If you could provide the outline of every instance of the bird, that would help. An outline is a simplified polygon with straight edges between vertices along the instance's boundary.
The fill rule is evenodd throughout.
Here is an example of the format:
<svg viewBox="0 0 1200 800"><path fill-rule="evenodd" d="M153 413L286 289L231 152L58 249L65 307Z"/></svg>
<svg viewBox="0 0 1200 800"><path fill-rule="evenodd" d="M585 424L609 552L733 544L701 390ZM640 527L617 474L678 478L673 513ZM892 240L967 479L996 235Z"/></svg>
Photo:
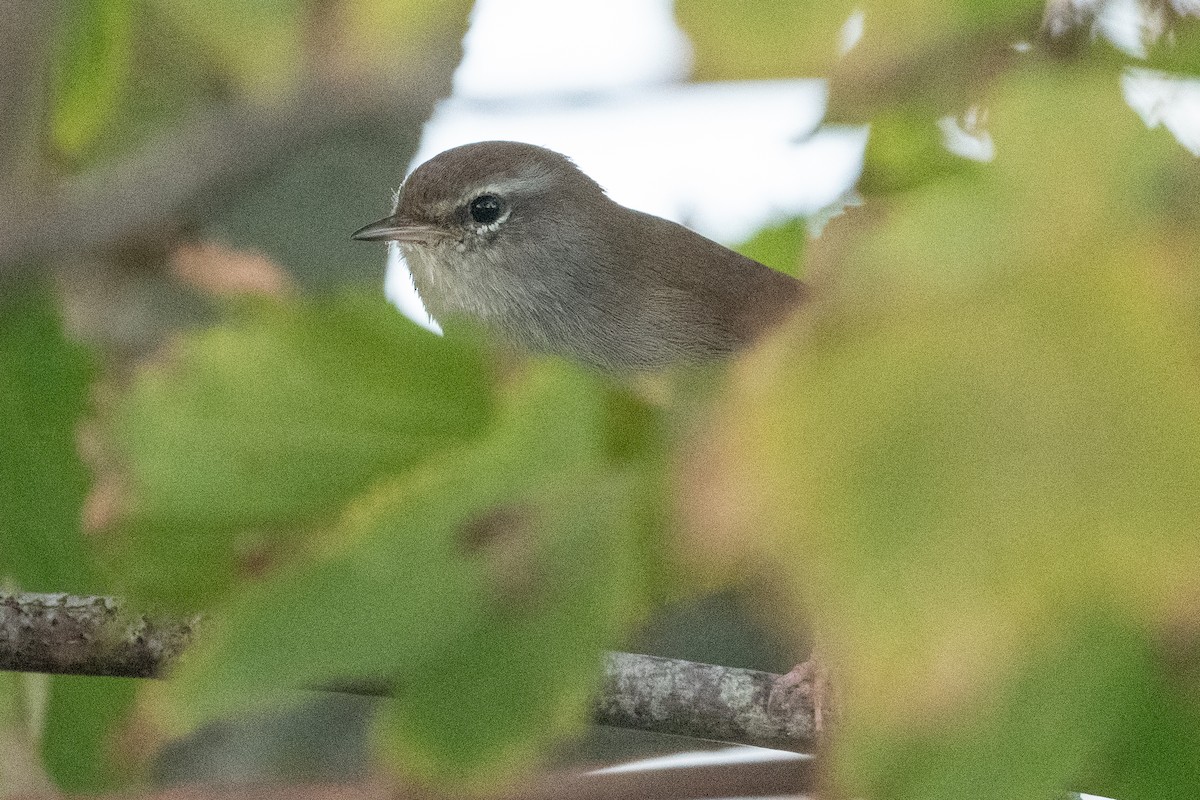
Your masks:
<svg viewBox="0 0 1200 800"><path fill-rule="evenodd" d="M555 354L609 373L653 373L677 366L723 360L753 345L761 336L787 319L810 298L807 284L739 254L679 224L619 204L565 155L533 144L510 141L484 141L448 149L416 167L398 190L392 214L351 234L355 240L397 242L427 310L436 318L465 316L501 338L534 353ZM817 732L821 733L829 679L819 659L810 659L777 680L768 703L770 713L793 717L805 703L813 708Z"/></svg>
<svg viewBox="0 0 1200 800"><path fill-rule="evenodd" d="M798 308L810 294L807 284L737 253L677 223L620 205L565 155L532 144L510 141L484 141L448 149L418 166L400 186L392 214L353 233L354 240L397 242L427 310L436 318L463 316L509 343L534 353L559 355L604 372L643 373L723 359L745 349Z"/></svg>

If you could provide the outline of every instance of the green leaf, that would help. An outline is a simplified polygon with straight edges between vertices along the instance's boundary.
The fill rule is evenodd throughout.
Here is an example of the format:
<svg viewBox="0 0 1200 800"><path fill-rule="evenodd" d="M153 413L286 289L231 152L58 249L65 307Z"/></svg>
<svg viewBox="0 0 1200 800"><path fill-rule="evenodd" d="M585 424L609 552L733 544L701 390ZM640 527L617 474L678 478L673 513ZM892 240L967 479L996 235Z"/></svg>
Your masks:
<svg viewBox="0 0 1200 800"><path fill-rule="evenodd" d="M908 62L915 63L943 43L973 38L977 41L989 35L1012 42L1015 31L1027 31L1026 36L1035 36L1044 4L1038 0L999 2L995 0L904 0L900 2L867 2L787 3L776 0L751 0L734 4L715 0L681 0L675 7L682 26L692 39L696 52L696 75L702 79L733 79L825 76L836 66L846 68L839 61L844 26L853 13L863 13L863 36L852 51L850 70L873 81ZM945 70L944 82L963 81L960 71ZM892 81L889 85L901 89L902 81Z"/></svg>
<svg viewBox="0 0 1200 800"><path fill-rule="evenodd" d="M138 681L127 679L68 676L53 676L51 684L51 694L41 739L43 761L61 790L68 792L83 792L94 793L118 788L129 783L128 756L121 760L114 738L117 727L124 722L132 708Z"/></svg>
<svg viewBox="0 0 1200 800"><path fill-rule="evenodd" d="M140 512L148 518L216 526L240 526L295 523L327 512L383 476L402 471L439 448L477 436L488 420L489 394L480 352L460 340L435 338L403 320L382 298L352 295L298 305L264 302L236 315L234 321L180 340L169 359L142 372L117 415L116 430L132 471Z"/></svg>
<svg viewBox="0 0 1200 800"><path fill-rule="evenodd" d="M88 393L92 371L84 351L65 339L51 292L26 291L0 302L0 459L0 581L34 591L87 593L101 590L81 527L82 508L90 478L77 453L76 439L81 418L88 409ZM118 786L121 775L110 746L113 727L124 718L132 699L132 682L58 677L49 680L49 701L41 737L44 766L61 789L69 791L98 791ZM13 687L26 692L28 682Z"/></svg>
<svg viewBox="0 0 1200 800"><path fill-rule="evenodd" d="M1097 757L1126 741L1119 725L1160 680L1150 642L1193 604L1199 563L1200 396L1194 307L1196 228L1174 222L1194 212L1195 192L1169 203L1168 177L1190 170L1171 142L1148 131L1121 101L1116 81L1106 70L1062 69L1008 75L990 103L998 157L989 167L892 196L871 215L832 233L846 239L824 243L842 259L827 266L839 279L808 318L749 362L722 420L734 478L767 538L765 553L790 575L845 691L847 720L835 767L855 795L898 798L1013 797L1088 786L1111 776ZM1157 761L1192 758L1193 743L1156 739Z"/></svg>
<svg viewBox="0 0 1200 800"><path fill-rule="evenodd" d="M739 253L786 274L796 276L802 267L802 257L807 236L807 228L804 220L797 218L763 229L748 241L736 248Z"/></svg>
<svg viewBox="0 0 1200 800"><path fill-rule="evenodd" d="M149 0L161 16L175 26L181 36L199 46L232 84L248 96L269 100L294 87L303 73L301 58L306 27L312 22L307 16L308 6L299 0L259 0L255 2L238 2L234 0Z"/></svg>
<svg viewBox="0 0 1200 800"><path fill-rule="evenodd" d="M53 108L51 127L52 139L57 147L70 156L79 156L100 134L119 109L130 75L133 45L133 5L131 0L74 0L66 5L65 20L56 57Z"/></svg>
<svg viewBox="0 0 1200 800"><path fill-rule="evenodd" d="M1134 706L1121 722L1118 735L1110 742L1110 750L1097 756L1096 776L1078 787L1082 791L1123 800L1154 800L1165 797L1186 796L1190 788L1200 784L1200 701L1194 665L1200 662L1194 637L1191 644L1165 658L1161 657L1162 644L1156 642L1159 652L1147 671L1149 677L1142 684ZM1179 679L1190 676L1190 681Z"/></svg>
<svg viewBox="0 0 1200 800"><path fill-rule="evenodd" d="M541 364L512 389L501 426L486 441L434 460L404 479L384 485L357 502L317 563L279 573L249 590L223 610L209 640L191 654L172 687L172 696L193 720L266 700L278 689L368 680L395 680L398 698L380 727L382 746L399 769L436 779L478 780L497 768L511 769L517 756L581 723L602 650L629 620L631 604L643 594L631 585L632 524L625 482L604 466L603 403L594 379L558 365Z"/></svg>
<svg viewBox="0 0 1200 800"><path fill-rule="evenodd" d="M83 350L65 339L52 293L30 288L0 301L0 443L0 582L14 582L24 590L89 592L97 589L81 524L82 506L89 487L89 475L77 452L77 438L81 417L87 411L91 366Z"/></svg>
<svg viewBox="0 0 1200 800"><path fill-rule="evenodd" d="M1145 66L1193 78L1200 75L1200 20L1193 18L1185 18L1174 21L1170 28L1170 32L1151 48Z"/></svg>
<svg viewBox="0 0 1200 800"><path fill-rule="evenodd" d="M630 534L629 484L600 475L574 473L546 479L537 493L509 497L539 515L537 533L538 567L533 586L506 593L494 592L475 625L462 631L424 668L406 676L382 720L379 730L385 753L400 770L439 782L499 782L527 764L551 742L581 731L599 674L602 650L613 647L642 595L632 557L638 553Z"/></svg>
<svg viewBox="0 0 1200 800"><path fill-rule="evenodd" d="M339 5L338 11L345 43L342 49L345 58L352 59L359 68L388 71L413 68L413 59L426 57L431 50L440 44L444 47L456 47L466 32L468 18L473 4L470 0L359 0ZM381 20L404 20L404 24L381 24Z"/></svg>
<svg viewBox="0 0 1200 800"><path fill-rule="evenodd" d="M106 533L102 557L119 582L117 593L147 608L180 613L193 613L209 606L226 596L232 587L250 578L278 557L305 534L304 527L256 532L240 529L134 516Z"/></svg>
<svg viewBox="0 0 1200 800"><path fill-rule="evenodd" d="M295 305L267 302L245 307L230 323L180 339L170 356L140 373L116 412L112 428L130 473L133 496L131 519L123 526L120 573L130 579L135 595L194 609L195 601L213 597L264 558L269 562L309 527L323 525L338 515L343 504L381 479L397 475L441 450L480 435L489 421L490 395L480 351L467 341L434 337L403 320L382 298L352 295Z"/></svg>
<svg viewBox="0 0 1200 800"><path fill-rule="evenodd" d="M967 796L998 800L1016 797L1061 797L1068 791L1096 791L1097 785L1085 769L1106 766L1099 755L1096 732L1118 732L1122 740L1130 722L1145 714L1139 682L1151 669L1150 649L1144 638L1102 612L1076 620L1053 635L1033 638L1013 662L999 690L971 709L972 720L949 735L939 730L882 744L867 732L869 746L858 747L856 730L846 732L859 761L844 766L849 774L887 775L877 796L914 797L924 800L955 800ZM1123 793L1105 796L1127 798Z"/></svg>
<svg viewBox="0 0 1200 800"><path fill-rule="evenodd" d="M602 651L615 645L643 591L635 582L627 483L593 474L577 474L546 481L540 493L512 498L535 506L540 518L537 584L515 599L501 594L491 599L477 625L464 631L425 668L408 676L381 722L380 732L385 751L399 769L441 782L498 781L528 764L548 743L581 731L598 677Z"/></svg>
<svg viewBox="0 0 1200 800"><path fill-rule="evenodd" d="M643 549L634 524L633 485L603 465L605 408L595 382L573 371L546 369L532 376L509 408L509 426L471 458L466 472L446 483L441 501L458 508L455 537L491 526L473 559L486 578L483 596L475 598L472 625L454 632L421 668L403 676L396 697L381 720L380 733L385 752L400 769L438 782L496 782L523 766L549 742L580 729L586 717L589 696L598 678L602 650L613 645L646 594L636 559ZM474 497L463 497L452 488L470 484Z"/></svg>

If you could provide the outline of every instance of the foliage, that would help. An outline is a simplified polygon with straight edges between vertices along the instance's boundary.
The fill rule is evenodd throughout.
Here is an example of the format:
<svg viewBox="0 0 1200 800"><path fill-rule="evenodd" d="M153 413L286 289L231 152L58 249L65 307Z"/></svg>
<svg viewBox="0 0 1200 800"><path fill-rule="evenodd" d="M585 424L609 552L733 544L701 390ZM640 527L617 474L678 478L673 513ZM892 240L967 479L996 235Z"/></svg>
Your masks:
<svg viewBox="0 0 1200 800"><path fill-rule="evenodd" d="M84 352L64 338L50 292L39 287L34 287L4 301L0 310L0 438L5 443L0 452L0 572L30 590L87 592L95 588L93 569L83 538L79 512L88 488L88 476L77 450L77 424L87 409L87 393L92 371Z"/></svg>
<svg viewBox="0 0 1200 800"><path fill-rule="evenodd" d="M1200 616L1200 440L1198 164L1163 131L1148 131L1121 99L1120 70L1129 60L1101 42L1045 40L1041 4L974 1L804 4L683 0L678 15L697 43L697 74L709 79L828 74L835 118L872 122L861 207L836 219L808 243L799 220L762 233L742 249L775 267L808 275L820 288L805 314L726 372L622 383L562 363L497 356L467 329L440 340L408 324L372 292L243 299L212 307L212 324L184 324L126 365L109 355L94 408L95 356L65 334L52 290L30 284L0 299L0 581L32 590L121 593L148 607L208 614L207 635L165 688L101 679L53 679L47 697L16 678L0 686L0 737L40 724L43 765L65 790L99 790L139 775L120 745L137 692L153 725L179 728L295 699L295 691L358 681L389 681L397 691L374 721L374 741L384 764L424 779L482 784L518 772L583 724L602 649L618 645L653 600L765 563L789 588L780 623L800 637L798 619L814 625L844 701L830 774L850 796L910 799L1048 796L1071 788L1128 799L1184 795L1200 779ZM164 119L230 94L265 109L297 88L315 58L306 39L311 3L79 0L64 17L51 76L48 137L57 155L106 163ZM411 43L466 11L462 3L373 2L327 5L345 42L337 69L392 71ZM944 149L937 121L980 106L997 157L979 165ZM1196 74L1198 25L1185 20L1147 54L1149 66ZM839 33L853 8L864 11L863 39L839 55Z"/></svg>
<svg viewBox="0 0 1200 800"><path fill-rule="evenodd" d="M114 436L121 442L134 497L121 569L134 596L182 610L221 594L234 581L239 557L269 558L273 552L289 553L303 528L317 523L378 480L411 467L431 453L479 435L488 421L490 401L481 354L463 342L440 343L429 335L399 323L383 298L350 295L300 306L267 301L247 307L225 326L210 329L179 343L176 351L140 375L113 417ZM194 545L193 558L179 564L180 548Z"/></svg>
<svg viewBox="0 0 1200 800"><path fill-rule="evenodd" d="M42 592L65 591L86 594L103 588L82 531L82 507L90 479L78 453L78 424L88 409L88 385L93 375L90 362L80 347L65 340L50 291L40 287L34 287L0 302L0 439L4 443L0 451L0 574L4 583ZM110 728L127 714L132 696L130 683L61 676L50 678L42 750L46 765L64 789L97 789L119 784L121 776L113 760L100 747ZM24 713L0 714L8 724L26 725L39 702L36 696L15 699L31 693L32 683L14 681L8 689L14 699L12 706L25 708ZM11 763L0 767L0 785L20 784L20 775L7 774Z"/></svg>
<svg viewBox="0 0 1200 800"><path fill-rule="evenodd" d="M846 715L835 754L837 775L853 796L918 798L1046 796L1071 788L1122 798L1180 796L1195 779L1194 768L1147 769L1144 765L1195 765L1200 685L1168 668L1165 634L1195 660L1200 507L1192 488L1200 474L1200 395L1196 387L1195 229L1196 163L1163 134L1147 131L1123 101L1110 55L1101 51L1064 65L1029 55L995 76L973 101L987 109L998 157L986 166L946 168L952 157L927 158L935 118L925 92L882 111L861 187L869 212L837 220L809 252L835 279L808 315L744 365L729 390L712 455L723 459L724 497L754 487L740 508L768 556L788 575L841 681ZM1153 729L1152 710L1170 706L1170 735Z"/></svg>
<svg viewBox="0 0 1200 800"><path fill-rule="evenodd" d="M188 661L172 690L177 710L187 714L229 712L281 689L334 685L361 680L398 680L403 688L381 728L385 749L405 754L407 766L442 778L493 773L497 759L519 742L522 750L576 722L597 666L596 655L628 619L639 595L629 563L631 522L624 477L604 464L602 407L593 380L561 366L542 365L510 389L498 427L484 440L464 448L449 448L400 479L388 480L367 492L318 543L320 553L232 596L215 633ZM479 719L480 702L512 712Z"/></svg>
<svg viewBox="0 0 1200 800"><path fill-rule="evenodd" d="M267 109L301 87L307 74L324 69L348 74L401 71L420 55L419 45L458 31L470 7L467 0L370 0L330 3L323 10L298 0L262 0L253 3L224 0L76 0L68 4L58 33L49 136L57 154L72 160L86 160L128 146L130 139L150 134L170 118L230 94L251 99ZM312 63L308 38L318 14L327 14L334 40L323 42L325 64ZM400 25L380 24L380 20L404 20Z"/></svg>

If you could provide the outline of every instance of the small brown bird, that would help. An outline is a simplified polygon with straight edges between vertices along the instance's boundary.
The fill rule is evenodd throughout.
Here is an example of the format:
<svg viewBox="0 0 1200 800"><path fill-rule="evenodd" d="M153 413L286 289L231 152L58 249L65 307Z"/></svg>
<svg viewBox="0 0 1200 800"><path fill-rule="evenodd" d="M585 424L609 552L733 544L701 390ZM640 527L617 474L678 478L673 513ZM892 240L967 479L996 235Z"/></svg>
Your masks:
<svg viewBox="0 0 1200 800"><path fill-rule="evenodd" d="M559 354L608 371L643 371L721 358L744 347L802 303L807 290L801 282L736 253L676 223L619 205L565 156L534 145L491 140L452 148L423 163L403 182L393 215L356 231L354 239L398 241L423 302L434 317L466 315L508 340L531 351Z"/></svg>
<svg viewBox="0 0 1200 800"><path fill-rule="evenodd" d="M403 183L392 215L352 234L358 240L398 242L426 308L436 317L466 315L510 341L532 351L558 354L607 371L645 371L712 360L735 353L790 315L806 298L807 288L799 281L734 252L676 223L622 206L563 155L524 142L488 141L452 148L423 163ZM826 682L820 666L808 661L780 679L770 701L771 712L791 716L797 703L815 705L818 730Z"/></svg>

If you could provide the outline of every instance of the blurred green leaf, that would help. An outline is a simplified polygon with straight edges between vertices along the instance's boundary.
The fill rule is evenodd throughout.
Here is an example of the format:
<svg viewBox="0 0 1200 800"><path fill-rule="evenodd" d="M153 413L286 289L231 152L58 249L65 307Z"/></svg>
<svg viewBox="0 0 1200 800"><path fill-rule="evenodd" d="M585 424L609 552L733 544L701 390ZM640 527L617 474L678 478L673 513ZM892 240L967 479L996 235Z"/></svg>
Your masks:
<svg viewBox="0 0 1200 800"><path fill-rule="evenodd" d="M381 477L399 472L439 449L478 435L488 422L490 398L480 351L460 339L433 337L405 320L380 296L348 295L334 300L318 300L296 305L264 301L236 314L233 322L181 339L168 359L142 372L118 412L115 428L133 476L138 510L145 518L217 526L244 526L294 523L328 512Z"/></svg>
<svg viewBox="0 0 1200 800"><path fill-rule="evenodd" d="M1197 233L1172 221L1181 210L1170 205L1163 178L1181 169L1181 149L1146 130L1121 100L1116 82L1105 70L1059 69L1010 74L989 103L998 158L967 177L921 185L838 230L838 283L812 315L752 362L728 408L726 441L736 483L757 509L770 554L791 576L817 624L847 697L847 728L836 754L853 791L871 797L913 798L1026 796L1100 774L1094 755L1124 740L1113 720L1129 716L1153 679L1146 639L1192 600L1199 567L1200 395L1195 374L1200 342L1184 289L1194 284ZM1192 758L1190 743L1159 741L1162 760ZM1054 699L1050 714L1032 711L1030 698Z"/></svg>
<svg viewBox="0 0 1200 800"><path fill-rule="evenodd" d="M825 76L838 62L847 20L858 11L863 14L862 38L851 50L855 74L881 76L890 70L921 62L940 42L992 35L1010 40L1015 30L1028 30L1028 36L1035 36L1044 4L1039 0L1023 0L1017 3L992 0L905 0L901 2L875 2L787 3L776 0L752 0L735 4L714 0L681 0L676 5L677 16L694 43L696 54L696 74L701 80ZM944 81L961 81L963 76L950 69L943 72Z"/></svg>
<svg viewBox="0 0 1200 800"><path fill-rule="evenodd" d="M1189 77L1200 77L1200 21L1192 17L1175 21L1170 27L1169 34L1149 49L1149 56L1145 63L1149 67Z"/></svg>
<svg viewBox="0 0 1200 800"><path fill-rule="evenodd" d="M465 340L439 339L406 322L380 297L350 295L296 305L266 302L245 307L230 323L183 338L168 358L142 372L114 416L113 431L126 460L133 486L133 512L122 527L121 570L134 594L186 609L214 596L265 558L269 564L285 541L296 542L306 526L328 523L348 499L447 447L477 437L489 422L490 393L480 351Z"/></svg>
<svg viewBox="0 0 1200 800"><path fill-rule="evenodd" d="M807 229L804 219L796 218L762 229L753 238L736 248L739 253L786 274L797 276L802 266L802 257L807 236Z"/></svg>
<svg viewBox="0 0 1200 800"><path fill-rule="evenodd" d="M777 0L750 0L746 2L730 3L719 0L680 0L675 5L675 13L692 42L695 53L695 77L700 80L741 79L820 76L825 74L836 60L839 44L839 33L848 18L861 4L848 0L826 3L782 3Z"/></svg>
<svg viewBox="0 0 1200 800"><path fill-rule="evenodd" d="M477 778L580 721L602 648L613 640L642 592L633 585L631 519L625 483L605 466L602 394L593 378L555 364L541 364L512 389L500 427L483 443L434 459L402 480L385 484L354 505L344 523L331 534L324 560L271 577L227 606L212 639L192 654L172 688L187 714L203 716L238 708L275 690L365 679L395 679L398 696L384 726L383 744L402 770L442 779Z"/></svg>
<svg viewBox="0 0 1200 800"><path fill-rule="evenodd" d="M65 339L52 293L35 289L17 290L15 295L0 299L0 443L0 582L13 582L24 590L89 592L97 589L81 524L82 506L89 487L89 475L77 452L77 435L82 416L87 411L91 366L83 349Z"/></svg>
<svg viewBox="0 0 1200 800"><path fill-rule="evenodd" d="M1095 790L1095 783L1077 784L1086 769L1106 766L1097 752L1096 732L1127 732L1130 722L1145 713L1138 683L1150 666L1150 651L1142 635L1112 621L1106 612L1096 609L1092 617L1073 620L1050 636L1030 637L1015 672L1004 676L1000 697L991 697L970 709L971 724L955 730L882 742L868 733L869 742L855 742L857 731L850 731L848 738L860 761L844 765L848 774L886 776L877 796L921 798L925 800L956 800L968 796L982 800L1063 796L1067 790Z"/></svg>
<svg viewBox="0 0 1200 800"><path fill-rule="evenodd" d="M345 44L342 49L346 57L354 60L357 67L388 72L409 65L417 58L427 58L433 43L440 42L445 49L457 47L467 29L467 21L473 5L472 0L345 0L337 5Z"/></svg>
<svg viewBox="0 0 1200 800"><path fill-rule="evenodd" d="M184 39L200 47L233 85L243 93L254 98L270 100L295 87L302 75L301 55L307 25L311 23L309 5L299 0L258 0L254 2L239 2L235 0L150 0L161 18L169 21Z"/></svg>
<svg viewBox="0 0 1200 800"><path fill-rule="evenodd" d="M1150 680L1144 681L1135 700L1136 705L1120 724L1120 735L1113 738L1108 752L1097 754L1098 767L1094 778L1077 786L1082 791L1123 800L1154 800L1158 798L1189 795L1192 787L1200 785L1200 695L1196 681L1196 666L1200 661L1198 649L1195 641L1163 660L1161 643L1157 643L1158 657L1148 670ZM1180 678L1192 678L1190 685Z"/></svg>
<svg viewBox="0 0 1200 800"><path fill-rule="evenodd" d="M476 529L489 519L495 527L475 559L489 577L485 595L476 602L474 625L457 632L420 670L402 676L398 692L384 716L380 730L385 751L400 769L442 782L499 782L543 750L546 744L582 728L605 648L612 647L646 594L636 560L642 544L636 538L631 483L596 461L602 450L602 417L595 384L579 375L561 371L540 374L510 409L512 427L463 475L493 510L482 514L457 497L459 537L465 523Z"/></svg>
<svg viewBox="0 0 1200 800"><path fill-rule="evenodd" d="M948 151L936 123L937 115L930 107L906 105L898 108L885 110L873 119L859 189L866 194L880 194L911 189L924 183L968 172L978 166Z"/></svg>
<svg viewBox="0 0 1200 800"><path fill-rule="evenodd" d="M53 143L68 156L77 157L88 148L119 109L130 77L133 46L133 3L129 0L75 0L65 4L65 15L57 54L51 129Z"/></svg>
<svg viewBox="0 0 1200 800"><path fill-rule="evenodd" d="M81 527L82 508L90 478L77 453L78 426L87 409L92 370L83 350L65 339L51 292L27 291L0 301L0 458L0 581L29 590L86 594L102 590ZM124 717L132 698L131 684L91 679L57 677L49 681L49 700L40 737L45 768L64 791L97 791L119 785L121 774L110 749L113 727ZM26 692L27 682L13 687Z"/></svg>
<svg viewBox="0 0 1200 800"><path fill-rule="evenodd" d="M301 526L284 530L246 531L238 528L207 525L135 516L132 520L125 520L105 537L107 548L102 555L111 573L119 577L119 594L149 608L180 613L191 613L211 605L227 595L231 587L253 576L280 556L279 551L294 549L294 542L303 538L306 530Z"/></svg>
<svg viewBox="0 0 1200 800"><path fill-rule="evenodd" d="M51 692L41 739L43 761L61 790L68 792L100 792L126 786L131 778L129 761L133 753L126 753L123 760L114 733L132 708L138 682L132 679L103 678L72 676L53 676L51 686Z"/></svg>

